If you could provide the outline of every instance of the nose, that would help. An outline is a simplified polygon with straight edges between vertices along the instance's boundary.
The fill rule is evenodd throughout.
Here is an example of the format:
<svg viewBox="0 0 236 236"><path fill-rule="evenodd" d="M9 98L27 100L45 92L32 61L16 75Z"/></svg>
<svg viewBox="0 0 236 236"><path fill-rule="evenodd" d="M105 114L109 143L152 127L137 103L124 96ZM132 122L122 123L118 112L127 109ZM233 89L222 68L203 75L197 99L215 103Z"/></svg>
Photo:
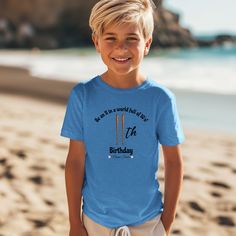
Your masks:
<svg viewBox="0 0 236 236"><path fill-rule="evenodd" d="M121 50L127 50L127 46L125 42L123 41L119 41L118 43L117 41L116 49Z"/></svg>

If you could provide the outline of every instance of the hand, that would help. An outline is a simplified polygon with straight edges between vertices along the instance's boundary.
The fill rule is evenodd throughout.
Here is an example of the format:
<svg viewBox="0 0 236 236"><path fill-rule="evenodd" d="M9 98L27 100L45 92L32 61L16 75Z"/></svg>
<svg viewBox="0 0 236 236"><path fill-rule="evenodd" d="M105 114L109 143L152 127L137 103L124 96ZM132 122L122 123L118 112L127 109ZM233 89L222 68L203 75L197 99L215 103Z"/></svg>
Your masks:
<svg viewBox="0 0 236 236"><path fill-rule="evenodd" d="M81 236L88 236L88 234L86 229L83 225L82 230L82 232Z"/></svg>
<svg viewBox="0 0 236 236"><path fill-rule="evenodd" d="M166 232L166 236L169 236L171 227L173 220L170 218L163 212L161 216L161 220L165 229Z"/></svg>
<svg viewBox="0 0 236 236"><path fill-rule="evenodd" d="M79 226L81 227L71 227L70 229L69 236L88 236L87 230L86 229L84 225Z"/></svg>

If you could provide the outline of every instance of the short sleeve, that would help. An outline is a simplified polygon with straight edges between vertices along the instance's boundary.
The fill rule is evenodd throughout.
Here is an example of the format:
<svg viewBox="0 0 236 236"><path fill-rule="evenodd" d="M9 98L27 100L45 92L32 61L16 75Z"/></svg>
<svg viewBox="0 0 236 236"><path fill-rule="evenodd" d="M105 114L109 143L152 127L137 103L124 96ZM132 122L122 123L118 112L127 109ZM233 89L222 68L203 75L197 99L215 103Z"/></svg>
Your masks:
<svg viewBox="0 0 236 236"><path fill-rule="evenodd" d="M83 127L83 90L82 84L79 84L72 88L68 100L65 114L64 119L62 126L60 135L74 140L84 140Z"/></svg>
<svg viewBox="0 0 236 236"><path fill-rule="evenodd" d="M179 115L177 110L175 94L171 93L171 96L166 96L163 102L164 102L161 110L158 116L156 134L160 144L168 146L174 146L181 143L185 140L185 138L181 125Z"/></svg>

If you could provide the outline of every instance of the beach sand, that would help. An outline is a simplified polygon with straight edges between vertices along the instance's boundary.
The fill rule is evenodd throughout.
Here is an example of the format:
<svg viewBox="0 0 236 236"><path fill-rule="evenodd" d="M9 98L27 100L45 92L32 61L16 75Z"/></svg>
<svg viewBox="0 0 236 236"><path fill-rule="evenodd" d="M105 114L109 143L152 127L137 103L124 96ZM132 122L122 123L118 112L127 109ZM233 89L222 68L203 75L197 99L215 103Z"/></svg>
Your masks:
<svg viewBox="0 0 236 236"><path fill-rule="evenodd" d="M73 84L40 81L31 92L29 85L25 91L22 80L26 79L34 84L34 80L23 69L0 67L0 126L1 130L0 137L0 236L63 236L68 235L69 229L64 173L64 169L68 147L68 139L60 137L60 130L64 116L67 96L69 91ZM202 130L184 129L186 140L182 145L185 170L184 184L176 219L172 228L172 235L191 236L199 235L214 236L236 236L236 135ZM158 176L163 190L163 159L161 159ZM10 82L5 79L13 78ZM57 93L53 92L55 87Z"/></svg>

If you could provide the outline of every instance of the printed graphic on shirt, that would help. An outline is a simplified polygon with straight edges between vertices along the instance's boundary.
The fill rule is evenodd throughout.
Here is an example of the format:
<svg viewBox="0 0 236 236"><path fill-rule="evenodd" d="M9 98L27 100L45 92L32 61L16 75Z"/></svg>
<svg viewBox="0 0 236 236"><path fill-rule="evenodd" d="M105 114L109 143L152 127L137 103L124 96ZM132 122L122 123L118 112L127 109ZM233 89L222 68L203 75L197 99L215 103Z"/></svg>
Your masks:
<svg viewBox="0 0 236 236"><path fill-rule="evenodd" d="M126 119L128 119L127 113L129 113L135 116L140 118L143 122L147 122L149 120L147 116L140 111L137 110L126 106L124 107L118 108L108 109L102 112L99 116L95 117L95 122L99 123L102 119L108 115L112 115L114 118L115 133L114 136L114 146L109 146L108 149L108 158L134 158L134 152L133 148L130 148L126 146L126 140L130 138L131 137L136 137L138 134L138 130L137 125L130 126L132 127L126 126Z"/></svg>

